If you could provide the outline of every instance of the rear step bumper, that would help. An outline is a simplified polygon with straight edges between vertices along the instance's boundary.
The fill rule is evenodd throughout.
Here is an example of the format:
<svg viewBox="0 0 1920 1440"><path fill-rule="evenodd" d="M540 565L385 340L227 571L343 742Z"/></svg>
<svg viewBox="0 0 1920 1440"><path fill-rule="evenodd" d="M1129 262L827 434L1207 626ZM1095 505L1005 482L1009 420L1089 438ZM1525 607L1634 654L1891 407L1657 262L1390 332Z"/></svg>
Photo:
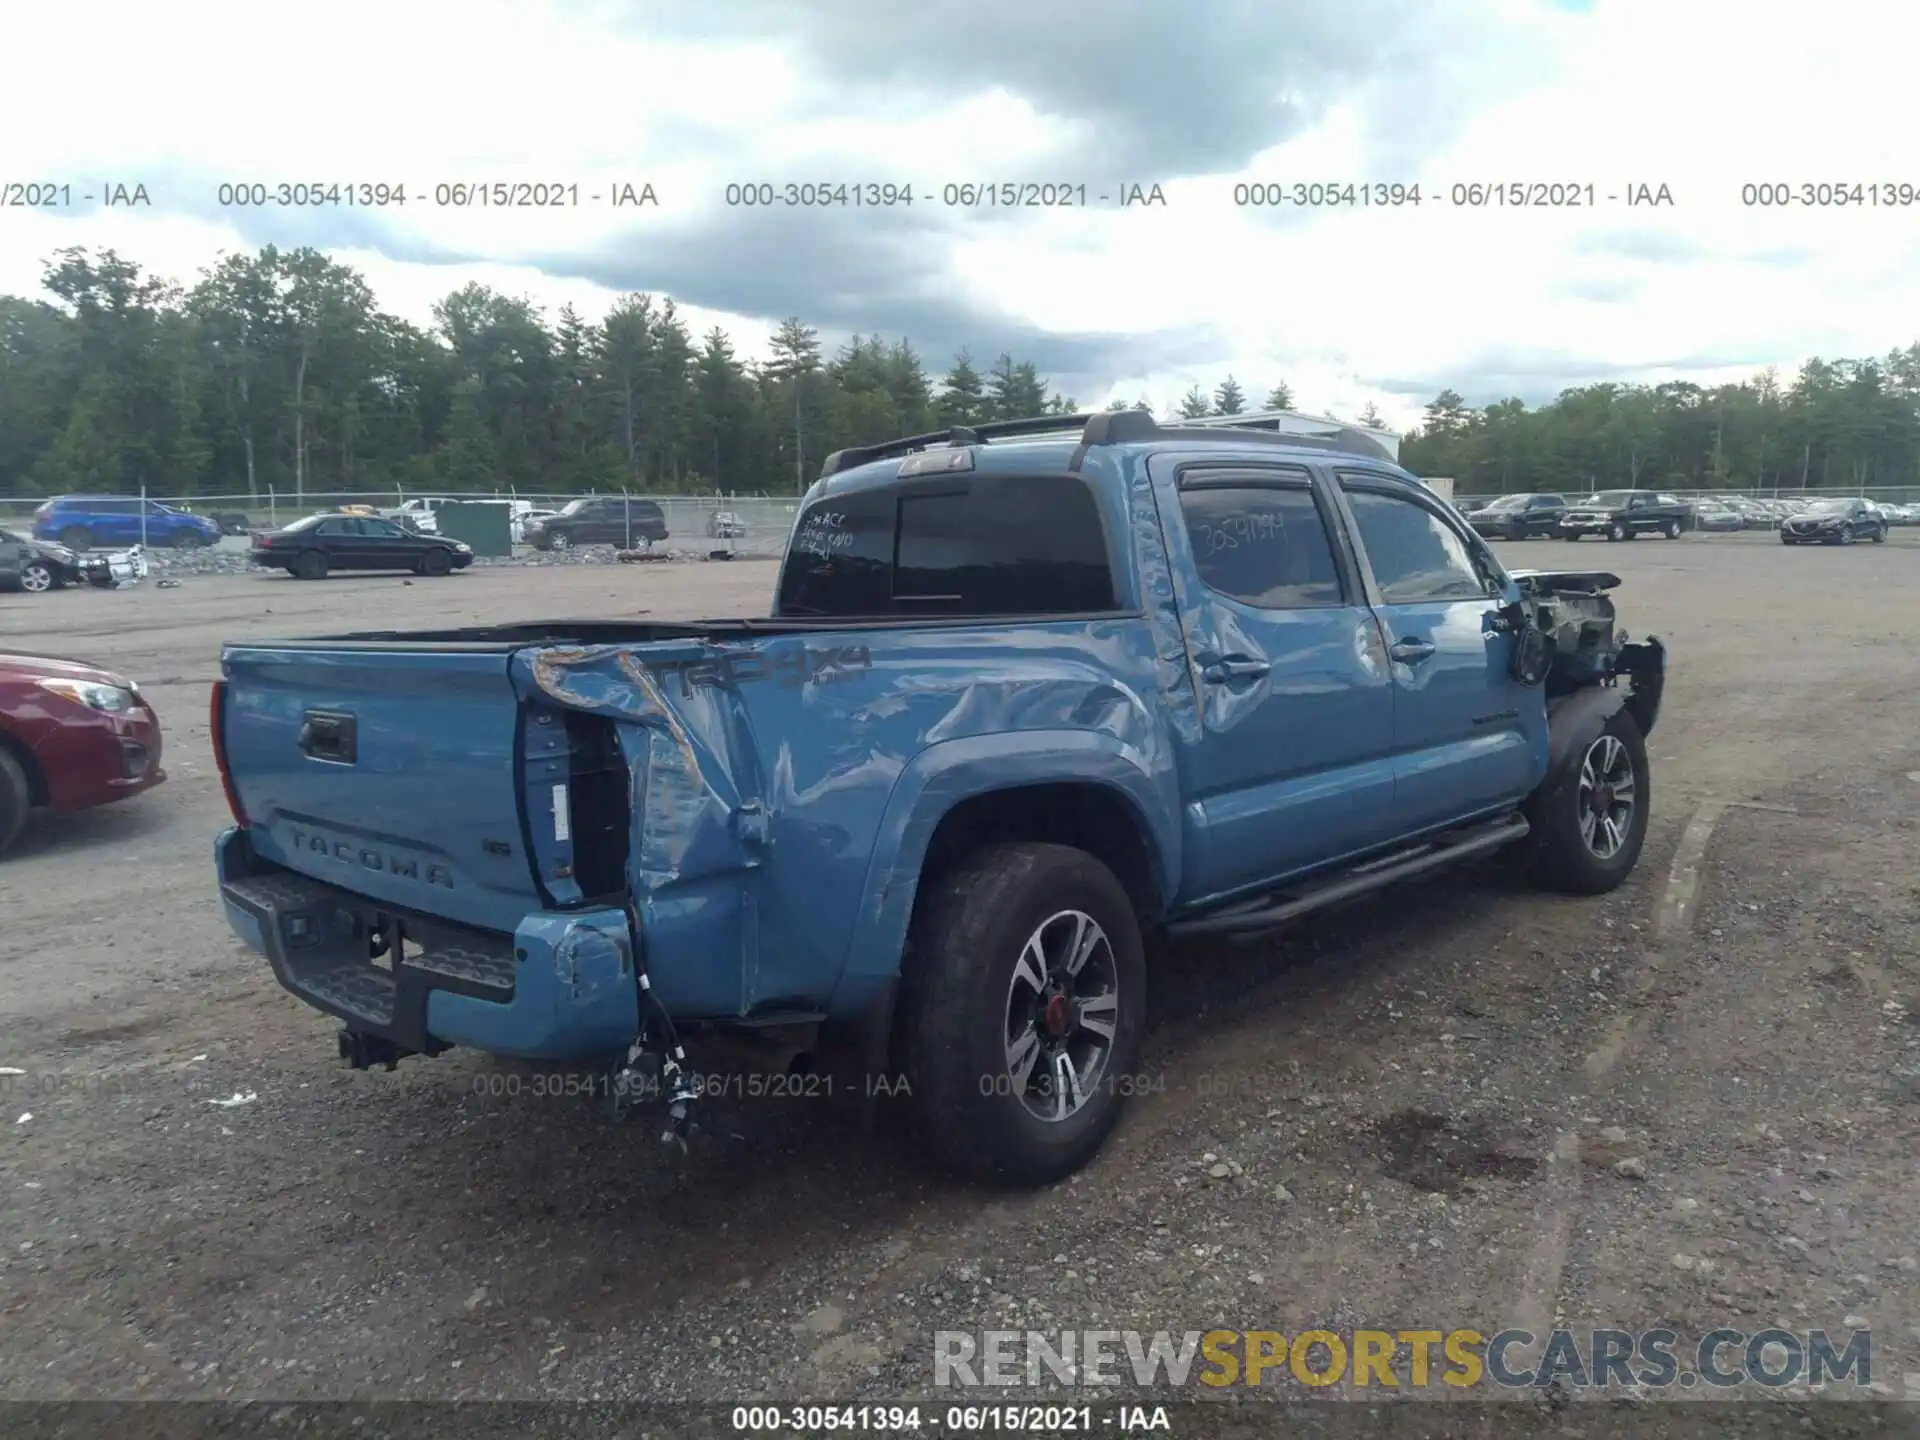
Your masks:
<svg viewBox="0 0 1920 1440"><path fill-rule="evenodd" d="M259 859L243 830L231 827L216 840L215 854L224 908L234 933L267 959L280 983L304 1002L340 1020L351 1032L388 1043L398 1053L432 1054L456 1044L516 1057L567 1062L623 1053L637 1033L637 996L625 914L615 907L529 914L512 934L478 930L383 905ZM399 935L402 954L372 955L371 936Z"/></svg>

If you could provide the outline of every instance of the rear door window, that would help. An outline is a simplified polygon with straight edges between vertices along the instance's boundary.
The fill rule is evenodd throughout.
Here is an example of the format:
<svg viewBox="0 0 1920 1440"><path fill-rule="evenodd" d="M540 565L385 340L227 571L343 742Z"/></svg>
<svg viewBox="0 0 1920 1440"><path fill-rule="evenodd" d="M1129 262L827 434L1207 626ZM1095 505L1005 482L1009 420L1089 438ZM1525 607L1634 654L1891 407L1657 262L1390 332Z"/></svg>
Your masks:
<svg viewBox="0 0 1920 1440"><path fill-rule="evenodd" d="M1094 494L1077 475L1061 474L941 476L898 482L818 499L801 514L793 533L781 580L780 611L785 614L886 616L1079 614L1111 611L1117 603L1107 535Z"/></svg>
<svg viewBox="0 0 1920 1440"><path fill-rule="evenodd" d="M1265 481L1245 475L1208 478L1204 471L1183 478L1179 498L1198 574L1211 591L1262 609L1336 608L1344 603L1339 574L1326 528L1305 476L1294 482Z"/></svg>

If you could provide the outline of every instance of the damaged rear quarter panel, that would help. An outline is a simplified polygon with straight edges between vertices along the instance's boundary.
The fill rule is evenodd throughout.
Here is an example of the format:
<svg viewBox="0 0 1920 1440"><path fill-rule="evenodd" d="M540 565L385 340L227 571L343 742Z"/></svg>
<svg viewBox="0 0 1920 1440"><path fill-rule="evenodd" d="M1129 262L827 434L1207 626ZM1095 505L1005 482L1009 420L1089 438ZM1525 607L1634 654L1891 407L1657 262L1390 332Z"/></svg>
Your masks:
<svg viewBox="0 0 1920 1440"><path fill-rule="evenodd" d="M532 702L577 708L615 721L630 775L629 876L639 905L647 970L661 999L676 1016L724 1018L784 1007L851 1011L897 971L920 858L939 818L953 804L980 790L1081 778L1119 788L1144 817L1178 815L1171 754L1152 699L1164 658L1148 621L1131 617L823 631L734 641L680 640L524 651L515 661L516 686Z"/></svg>

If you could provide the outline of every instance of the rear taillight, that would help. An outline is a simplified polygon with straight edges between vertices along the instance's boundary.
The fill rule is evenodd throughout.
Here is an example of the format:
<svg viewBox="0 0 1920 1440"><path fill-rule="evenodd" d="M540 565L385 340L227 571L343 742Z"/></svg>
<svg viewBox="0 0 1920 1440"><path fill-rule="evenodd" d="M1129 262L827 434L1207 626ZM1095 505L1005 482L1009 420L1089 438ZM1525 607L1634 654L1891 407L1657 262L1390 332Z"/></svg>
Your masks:
<svg viewBox="0 0 1920 1440"><path fill-rule="evenodd" d="M224 735L224 716L228 683L223 680L214 682L211 687L209 715L210 740L223 791L235 824L244 829L250 823L234 786L229 765Z"/></svg>

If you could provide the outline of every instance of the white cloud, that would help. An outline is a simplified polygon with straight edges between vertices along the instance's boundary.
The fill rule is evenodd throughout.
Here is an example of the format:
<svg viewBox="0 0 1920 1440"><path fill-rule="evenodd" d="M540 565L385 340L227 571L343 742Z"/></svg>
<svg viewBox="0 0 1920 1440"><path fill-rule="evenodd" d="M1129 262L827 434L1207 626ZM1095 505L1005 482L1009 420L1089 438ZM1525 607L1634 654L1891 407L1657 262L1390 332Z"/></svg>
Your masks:
<svg viewBox="0 0 1920 1440"><path fill-rule="evenodd" d="M1378 76L1237 175L1161 180L1167 209L1050 212L1013 225L976 218L921 237L925 294L942 293L1063 335L1212 328L1221 354L1202 369L1116 376L1111 396L1167 402L1233 372L1255 401L1283 378L1306 408L1355 410L1370 401L1407 424L1425 396L1389 394L1382 382L1469 388L1479 380L1532 390L1635 371L1715 378L1816 353L1868 355L1915 338L1894 328L1920 308L1920 206L1793 209L1742 205L1745 183L1920 183L1911 148L1909 68L1920 12L1855 0L1800 7L1602 0L1584 15L1487 0L1508 21L1500 54L1442 57L1455 75L1445 95ZM1006 90L917 97L888 112L842 100L834 81L751 36L724 47L636 40L603 12L533 3L335 3L323 18L232 0L78 6L16 0L5 21L10 52L75 55L77 66L15 67L0 100L0 181L149 180L153 211L77 215L0 208L0 291L35 291L43 258L67 243L109 247L184 282L215 255L262 239L182 187L233 179L407 182L513 177L584 185L652 181L663 204L637 217L602 206L501 215L412 204L387 218L413 245L483 257L491 263L440 267L347 250L387 308L424 322L434 300L470 278L598 316L614 298L605 288L532 269L533 257L622 246L643 274L648 241L675 227L719 223L728 180L913 182L923 193L1067 153L1090 138ZM1423 205L1282 218L1234 206L1233 185L1249 180L1419 182ZM1452 185L1534 181L1594 188L1594 206L1576 209L1463 208L1450 203ZM1417 143L1426 106L1454 143L1405 174L1378 170ZM751 353L777 317L692 312L696 328L719 322ZM1636 184L1669 187L1672 207L1632 208L1609 198ZM1146 176L1060 175L1096 194ZM797 287L784 310L809 316L810 294ZM910 217L875 213L864 224L905 228ZM937 90L938 55L918 81ZM976 350L999 343L984 319Z"/></svg>

